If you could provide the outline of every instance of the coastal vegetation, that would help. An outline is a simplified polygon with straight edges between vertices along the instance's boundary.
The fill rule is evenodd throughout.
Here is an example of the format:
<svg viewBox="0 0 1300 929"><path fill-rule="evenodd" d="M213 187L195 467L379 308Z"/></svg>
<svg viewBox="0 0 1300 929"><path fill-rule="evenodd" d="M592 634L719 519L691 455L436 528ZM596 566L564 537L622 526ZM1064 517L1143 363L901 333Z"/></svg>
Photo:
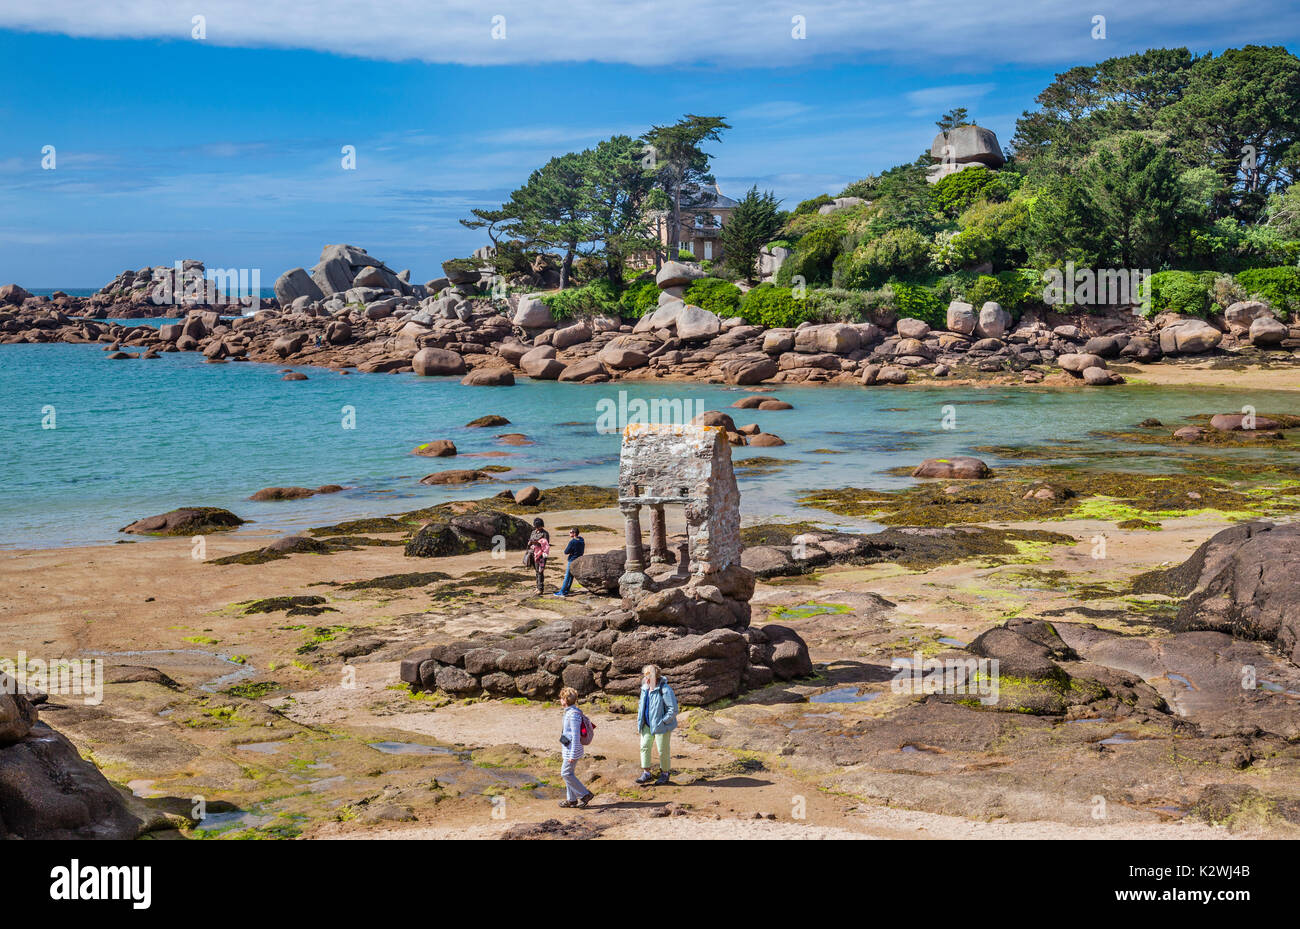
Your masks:
<svg viewBox="0 0 1300 929"><path fill-rule="evenodd" d="M997 302L1016 319L1023 309L1043 304L1046 276L1073 269L1133 269L1149 276L1149 290L1131 296L1147 316L1167 312L1205 317L1241 300L1262 300L1283 320L1300 312L1300 192L1291 185L1300 166L1300 59L1283 47L1249 46L1201 56L1184 49L1154 49L1064 71L1037 96L1037 107L1021 115L1001 169L972 164L931 182L932 152L780 211L775 193L751 188L720 232L723 260L703 263L709 276L693 284L685 299L714 313L768 326L792 326L804 321L872 321L883 310L939 325L949 301ZM689 116L671 126L650 128L639 140L618 135L585 152L563 155L540 169L498 210L475 210L465 225L486 228L497 250L494 267L509 280L511 268L558 262L561 287L543 298L558 319L598 313L637 318L657 304L645 263L695 257L678 249L680 226L690 218L694 198L713 183L704 146L730 127L722 117ZM789 250L776 273L754 288L763 247ZM970 124L959 107L936 122L942 132ZM667 222L667 237L656 232L658 222Z"/></svg>

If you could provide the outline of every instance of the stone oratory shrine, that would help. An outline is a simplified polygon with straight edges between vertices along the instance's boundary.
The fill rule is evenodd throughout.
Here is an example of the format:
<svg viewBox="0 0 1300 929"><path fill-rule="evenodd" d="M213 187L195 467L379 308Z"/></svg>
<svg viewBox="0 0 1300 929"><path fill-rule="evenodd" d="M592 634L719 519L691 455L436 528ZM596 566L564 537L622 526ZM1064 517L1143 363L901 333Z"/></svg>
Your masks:
<svg viewBox="0 0 1300 929"><path fill-rule="evenodd" d="M582 696L596 692L632 695L639 692L642 666L657 663L683 703L702 705L774 682L812 673L806 644L792 629L774 624L751 626L750 602L755 586L755 576L741 565L739 493L724 429L714 426L635 423L624 429L620 458L619 506L625 520L625 561L618 587L621 603L571 620L562 620L519 634L490 634L422 648L402 661L401 679L417 690L439 690L458 696L553 698L563 686L573 686ZM683 506L687 537L671 552L665 510L669 506ZM648 551L641 521L643 512L649 517Z"/></svg>

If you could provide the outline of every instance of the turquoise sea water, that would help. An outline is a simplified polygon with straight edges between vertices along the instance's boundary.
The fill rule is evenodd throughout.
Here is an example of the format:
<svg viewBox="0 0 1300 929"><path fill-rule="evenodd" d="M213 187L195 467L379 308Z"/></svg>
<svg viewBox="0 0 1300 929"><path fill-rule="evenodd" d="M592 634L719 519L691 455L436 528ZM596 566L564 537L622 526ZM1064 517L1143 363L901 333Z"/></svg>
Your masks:
<svg viewBox="0 0 1300 929"><path fill-rule="evenodd" d="M157 360L108 361L101 345L0 345L0 458L0 548L26 548L115 541L129 521L184 505L227 506L258 529L292 530L355 517L389 514L447 500L491 495L501 489L574 483L615 485L620 436L595 429L602 398L683 399L732 413L738 425L753 422L787 440L786 447L733 449L737 463L756 457L796 460L798 465L740 478L745 519L817 516L793 503L805 489L849 486L896 487L911 480L883 472L931 457L968 453L973 446L1030 444L1063 439L1087 440L1090 430L1128 428L1150 416L1174 426L1187 414L1236 410L1248 402L1261 411L1294 411L1294 394L1132 387L1083 390L937 388L912 390L776 386L771 392L795 404L791 411L765 412L728 409L742 390L702 384L625 383L589 385L520 381L514 388L465 388L454 378L351 374L298 366L310 380L285 383L277 366L246 363L207 365L198 353L170 353ZM510 465L498 483L439 488L417 483L430 470ZM347 491L295 501L255 503L246 498L260 488L277 485L314 486L341 483ZM1167 469L1159 446L1117 448L1114 467ZM436 438L452 438L461 453L457 458L429 459L410 455L413 446ZM488 412L508 417L509 427L468 430L463 424ZM500 432L524 432L537 444L511 448L495 439ZM946 405L954 407L956 429L942 428ZM355 429L343 428L348 407L355 411ZM489 450L510 452L508 457L473 457ZM55 428L41 428L52 406Z"/></svg>

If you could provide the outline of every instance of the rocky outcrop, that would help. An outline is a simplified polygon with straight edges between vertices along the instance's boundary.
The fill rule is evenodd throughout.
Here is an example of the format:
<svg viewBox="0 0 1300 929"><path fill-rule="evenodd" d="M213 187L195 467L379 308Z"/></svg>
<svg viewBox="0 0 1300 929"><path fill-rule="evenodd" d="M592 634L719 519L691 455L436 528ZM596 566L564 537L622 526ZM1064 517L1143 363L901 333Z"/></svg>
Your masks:
<svg viewBox="0 0 1300 929"><path fill-rule="evenodd" d="M1294 662L1300 664L1300 586L1294 582L1300 569L1300 524L1281 525L1255 520L1221 530L1200 546L1186 562L1165 572L1146 576L1144 586L1187 597L1178 612L1178 620L1188 628L1221 631L1243 639L1258 639L1273 642Z"/></svg>
<svg viewBox="0 0 1300 929"><path fill-rule="evenodd" d="M927 178L932 184L953 173L968 168L979 166L994 170L1002 167L1006 162L995 134L991 130L974 125L965 125L944 131L935 136L929 154L937 163L927 170Z"/></svg>
<svg viewBox="0 0 1300 929"><path fill-rule="evenodd" d="M93 764L82 759L70 740L40 721L38 709L12 678L0 672L0 840L135 839L143 824L130 813L120 793L110 784Z"/></svg>
<svg viewBox="0 0 1300 929"><path fill-rule="evenodd" d="M957 456L952 458L932 458L926 459L912 471L912 477L919 478L970 479L980 479L992 477L992 473L985 462L977 458L968 456Z"/></svg>
<svg viewBox="0 0 1300 929"><path fill-rule="evenodd" d="M311 301L319 301L324 299L325 295L314 279L308 275L304 268L299 267L286 272L275 281L274 290L276 298L282 306L287 306L295 300L304 297Z"/></svg>
<svg viewBox="0 0 1300 929"><path fill-rule="evenodd" d="M625 550L581 557L574 566L579 582L590 591L618 590L621 606L512 636L485 637L422 648L401 663L401 678L415 689L439 689L455 695L521 696L549 700L565 685L585 694L599 690L620 695L639 692L641 667L650 662L661 666L683 703L706 704L745 690L809 674L813 670L805 643L794 631L778 626L751 627L750 601L755 589L755 575L740 563L739 494L722 426L641 424L625 430L620 465L620 507L626 519L627 543ZM688 533L676 557L668 550L664 506L683 505ZM422 528L414 541L437 538L440 550L451 548L455 519L439 529ZM650 509L651 527L648 559L640 533L640 512Z"/></svg>
<svg viewBox="0 0 1300 929"><path fill-rule="evenodd" d="M368 288L395 291L405 294L413 293L411 285L402 279L382 261L369 255L363 248L344 244L324 246L317 264L311 270L310 278L325 297L337 294L346 294L356 288Z"/></svg>
<svg viewBox="0 0 1300 929"><path fill-rule="evenodd" d="M166 513L137 520L118 531L127 533L175 536L204 534L212 532L229 531L243 524L244 520L227 510L214 507L183 507Z"/></svg>
<svg viewBox="0 0 1300 929"><path fill-rule="evenodd" d="M695 629L671 622L641 623L633 610L611 610L591 616L557 622L515 637L479 637L416 650L401 662L400 677L415 690L442 690L455 695L522 696L538 700L553 699L564 685L573 687L583 696L597 691L634 696L640 690L641 667L650 662L660 666L682 703L700 706L776 680L788 680L812 673L806 647L791 629L771 624L762 627Z"/></svg>
<svg viewBox="0 0 1300 929"><path fill-rule="evenodd" d="M440 516L423 525L415 532L405 548L405 555L413 557L439 557L479 551L491 551L503 545L506 550L522 550L531 532L530 524L521 519L496 510L484 510L475 513L452 516Z"/></svg>
<svg viewBox="0 0 1300 929"><path fill-rule="evenodd" d="M1168 325L1159 331L1159 345L1162 352L1167 355L1180 354L1200 354L1217 347L1223 339L1223 333L1205 321L1197 319L1188 319Z"/></svg>

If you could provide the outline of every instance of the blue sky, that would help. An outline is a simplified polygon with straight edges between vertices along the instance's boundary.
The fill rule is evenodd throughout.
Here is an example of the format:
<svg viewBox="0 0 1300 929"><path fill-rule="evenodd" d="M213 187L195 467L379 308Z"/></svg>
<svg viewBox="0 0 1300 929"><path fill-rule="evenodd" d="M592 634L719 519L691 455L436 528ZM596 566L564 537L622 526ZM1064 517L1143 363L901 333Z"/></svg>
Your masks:
<svg viewBox="0 0 1300 929"><path fill-rule="evenodd" d="M391 0L375 9L335 0L298 5L265 0L177 4L166 0L6 0L0 10L0 54L6 86L0 101L0 283L97 288L122 270L193 257L212 267L261 269L264 286L289 267L314 265L324 243L356 243L421 282L438 274L441 260L466 255L485 239L455 222L474 206L495 206L547 157L693 113L726 116L734 128L711 148L721 189L738 196L752 184L774 190L788 205L904 161L927 149L942 111L961 105L1007 144L1017 118L1056 71L1153 46L1185 45L1199 52L1250 43L1298 46L1300 19L1294 0L1252 2L1136 0L1084 10L1075 3L1044 0L993 10L925 0L810 3L742 0L713 3L490 0L486 3ZM341 169L344 145L356 146L356 171ZM56 169L42 170L42 148L55 146ZM1106 16L1106 38L1093 39L1095 15ZM198 7L207 35L192 38ZM793 38L801 15L806 38Z"/></svg>

